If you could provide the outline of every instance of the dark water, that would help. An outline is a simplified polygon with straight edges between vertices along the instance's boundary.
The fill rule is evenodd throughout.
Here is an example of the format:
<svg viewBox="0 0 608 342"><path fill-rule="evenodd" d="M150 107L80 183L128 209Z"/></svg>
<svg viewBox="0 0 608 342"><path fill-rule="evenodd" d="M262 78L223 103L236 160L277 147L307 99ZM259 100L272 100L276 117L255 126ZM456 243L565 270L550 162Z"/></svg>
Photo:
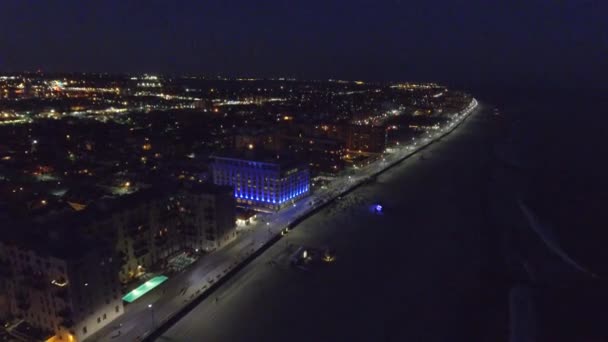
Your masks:
<svg viewBox="0 0 608 342"><path fill-rule="evenodd" d="M605 228L608 221L608 212L605 207L608 202L608 142L608 99L603 92L580 90L512 90L505 91L479 91L497 105L508 124L495 148L493 172L492 218L498 228L496 237L502 247L501 252L507 264L507 284L514 286L522 283L529 291L528 300L533 307L534 327L527 332L538 341L608 341L604 318L608 313L608 288L604 279L608 272L608 233ZM530 228L529 222L515 214L519 203L523 203L533 211L546 230L547 236L554 239L562 252L585 271L575 268L547 246L543 239ZM508 207L515 209L508 214L499 211Z"/></svg>
<svg viewBox="0 0 608 342"><path fill-rule="evenodd" d="M558 236L562 236L564 246L586 265L597 273L605 273L608 269L608 253L604 254L594 249L605 249L608 237L603 228L607 218L603 207L608 199L608 140L608 97L601 92L569 91L527 91L490 95L508 121L508 127L496 148L498 162L509 163L515 168L522 185L520 196L552 226Z"/></svg>

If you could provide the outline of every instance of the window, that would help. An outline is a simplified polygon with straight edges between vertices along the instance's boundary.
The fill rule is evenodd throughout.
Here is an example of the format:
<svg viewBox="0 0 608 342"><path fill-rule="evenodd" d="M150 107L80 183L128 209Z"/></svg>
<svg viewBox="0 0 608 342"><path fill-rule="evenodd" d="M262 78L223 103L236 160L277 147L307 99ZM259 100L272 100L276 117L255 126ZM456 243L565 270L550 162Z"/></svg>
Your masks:
<svg viewBox="0 0 608 342"><path fill-rule="evenodd" d="M101 322L101 318L99 317L97 317L97 322L100 323Z"/></svg>
<svg viewBox="0 0 608 342"><path fill-rule="evenodd" d="M115 308L115 312L118 313L120 310L119 306L117 305Z"/></svg>
<svg viewBox="0 0 608 342"><path fill-rule="evenodd" d="M104 321L107 317L105 313L103 315L103 319Z"/></svg>
<svg viewBox="0 0 608 342"><path fill-rule="evenodd" d="M83 334L87 334L87 328L85 325L82 329Z"/></svg>

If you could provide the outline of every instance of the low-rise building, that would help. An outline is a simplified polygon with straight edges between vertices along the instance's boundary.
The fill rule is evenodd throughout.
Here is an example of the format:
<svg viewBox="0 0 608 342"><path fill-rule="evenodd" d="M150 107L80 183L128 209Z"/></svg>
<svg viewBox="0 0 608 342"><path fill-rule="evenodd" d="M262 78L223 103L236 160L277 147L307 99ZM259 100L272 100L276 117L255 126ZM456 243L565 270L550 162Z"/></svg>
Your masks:
<svg viewBox="0 0 608 342"><path fill-rule="evenodd" d="M351 152L367 154L380 153L384 152L386 145L386 128L383 126L361 125L349 125L349 136L347 142L347 149Z"/></svg>
<svg viewBox="0 0 608 342"><path fill-rule="evenodd" d="M279 151L281 148L281 143L276 131L269 129L264 130L260 130L252 132L240 132L234 136L234 150L259 149L263 149L273 151Z"/></svg>
<svg viewBox="0 0 608 342"><path fill-rule="evenodd" d="M306 160L312 173L316 175L321 174L336 174L344 169L344 158L346 149L344 142L334 139L317 137L283 136L282 140L285 150L294 156L302 160Z"/></svg>
<svg viewBox="0 0 608 342"><path fill-rule="evenodd" d="M284 125L282 135L286 137L292 137L292 139L318 138L322 138L340 141L344 142L346 150L352 153L373 154L382 153L386 146L386 127L383 125L370 125L372 124L363 125L348 123L320 123L305 122L289 125Z"/></svg>

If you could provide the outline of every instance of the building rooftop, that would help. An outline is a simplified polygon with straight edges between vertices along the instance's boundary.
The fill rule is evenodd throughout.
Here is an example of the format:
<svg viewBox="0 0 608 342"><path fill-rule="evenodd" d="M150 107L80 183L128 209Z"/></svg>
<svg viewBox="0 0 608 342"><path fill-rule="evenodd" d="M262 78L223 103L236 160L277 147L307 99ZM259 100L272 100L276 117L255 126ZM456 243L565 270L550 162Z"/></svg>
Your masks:
<svg viewBox="0 0 608 342"><path fill-rule="evenodd" d="M306 167L306 161L301 161L289 156L283 154L279 154L267 151L249 150L230 150L215 154L211 156L211 159L234 159L265 163L276 164L282 169L287 169L295 167Z"/></svg>
<svg viewBox="0 0 608 342"><path fill-rule="evenodd" d="M91 203L82 210L78 211L68 211L41 219L34 220L30 218L14 219L6 219L6 231L0 238L9 245L14 245L33 250L40 254L53 256L64 259L77 258L93 248L97 248L103 244L103 238L90 236L82 229L94 223L109 218L112 214L126 210L157 199L168 198L179 193L179 191L187 191L201 193L220 193L228 191L232 195L232 188L203 183L180 187L176 184L172 184L144 189L128 195L112 197L106 196L98 199Z"/></svg>
<svg viewBox="0 0 608 342"><path fill-rule="evenodd" d="M77 259L94 249L99 250L100 247L104 246L104 241L96 240L76 230L71 219L64 219L46 223L18 222L13 222L9 224L9 228L2 237L3 242L8 245L13 245L25 249L33 250L39 255L53 256L60 259L69 260Z"/></svg>
<svg viewBox="0 0 608 342"><path fill-rule="evenodd" d="M228 192L232 195L233 191L233 187L227 186L216 185L212 183L186 183L182 186L181 190L189 192L212 194L220 194Z"/></svg>

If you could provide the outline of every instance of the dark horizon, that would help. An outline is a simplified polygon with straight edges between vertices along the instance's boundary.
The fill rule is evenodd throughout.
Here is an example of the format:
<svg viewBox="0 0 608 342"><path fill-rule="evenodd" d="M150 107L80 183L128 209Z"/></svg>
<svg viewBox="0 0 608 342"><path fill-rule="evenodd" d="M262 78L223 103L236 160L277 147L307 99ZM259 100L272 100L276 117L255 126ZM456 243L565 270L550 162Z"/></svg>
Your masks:
<svg viewBox="0 0 608 342"><path fill-rule="evenodd" d="M401 1L373 4L362 1L295 4L287 1L271 1L257 5L241 0L228 3L217 1L205 4L188 1L178 3L148 2L143 6L134 2L105 2L101 4L88 4L65 1L57 3L12 1L5 4L0 14L0 45L5 48L0 59L0 71L86 72L192 74L258 77L292 77L300 79L347 79L351 80L436 82L457 87L513 86L557 88L579 86L600 89L605 88L603 77L608 71L604 58L608 53L608 29L601 15L608 12L608 4L598 1L564 1L557 5L543 1L489 5L483 1L470 1L461 5L443 0L414 5Z"/></svg>
<svg viewBox="0 0 608 342"><path fill-rule="evenodd" d="M608 199L606 124L608 62L608 0L455 1L363 0L290 1L286 0L80 1L5 0L0 7L0 302L0 340L73 341L306 341L317 340L506 341L510 340L593 341L605 338L607 251L604 202Z"/></svg>

